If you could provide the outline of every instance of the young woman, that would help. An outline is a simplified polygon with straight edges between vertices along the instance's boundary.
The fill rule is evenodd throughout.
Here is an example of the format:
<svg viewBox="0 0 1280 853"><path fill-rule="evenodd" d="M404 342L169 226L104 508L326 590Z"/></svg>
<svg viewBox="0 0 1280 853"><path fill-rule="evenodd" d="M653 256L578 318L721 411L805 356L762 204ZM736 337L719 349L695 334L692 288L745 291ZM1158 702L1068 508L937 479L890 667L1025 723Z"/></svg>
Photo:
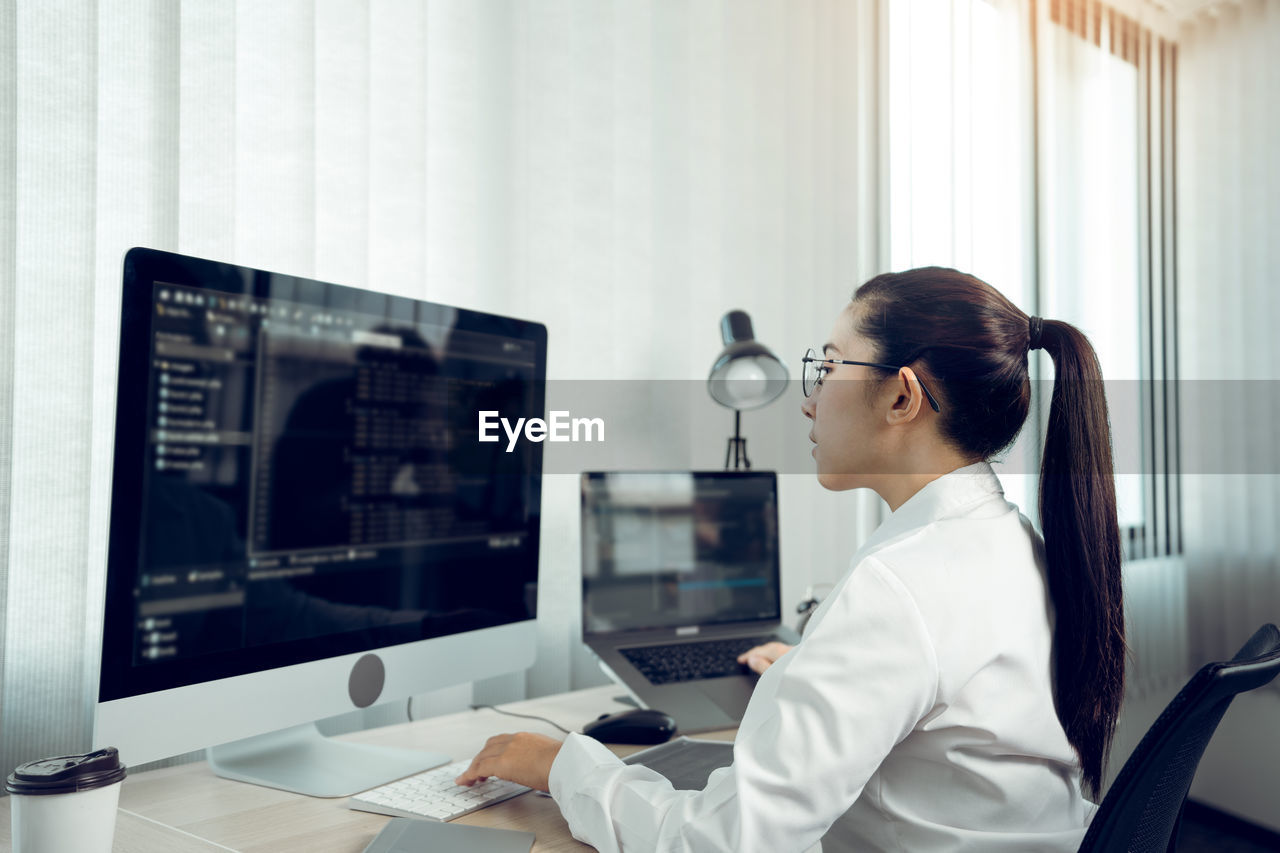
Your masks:
<svg viewBox="0 0 1280 853"><path fill-rule="evenodd" d="M703 791L677 791L648 768L622 765L605 747L577 734L563 742L529 733L493 737L458 781L464 785L494 775L552 792L576 837L603 850L802 851L821 839L824 850L1074 851L1093 812L1083 794L1096 798L1123 691L1124 646L1119 545L1107 411L1097 359L1084 334L1065 323L1027 316L988 284L951 269L927 268L876 277L858 289L821 352L805 356L803 414L809 418L819 481L828 489L873 488L893 510L810 621L797 648L771 644L743 655L762 673L737 735L732 766L714 773ZM987 461L1012 443L1026 419L1031 398L1026 353L1039 347L1050 353L1056 373L1041 475L1042 538L1008 501Z"/></svg>

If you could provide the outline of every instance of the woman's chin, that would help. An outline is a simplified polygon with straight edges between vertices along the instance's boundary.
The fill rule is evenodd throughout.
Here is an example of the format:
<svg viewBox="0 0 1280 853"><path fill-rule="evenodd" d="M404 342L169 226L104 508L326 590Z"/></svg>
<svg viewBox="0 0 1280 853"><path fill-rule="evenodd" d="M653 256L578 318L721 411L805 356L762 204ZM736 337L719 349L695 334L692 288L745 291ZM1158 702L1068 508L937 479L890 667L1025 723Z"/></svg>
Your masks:
<svg viewBox="0 0 1280 853"><path fill-rule="evenodd" d="M854 474L827 472L819 471L817 475L819 484L829 491L843 491L861 487L863 484L860 477Z"/></svg>

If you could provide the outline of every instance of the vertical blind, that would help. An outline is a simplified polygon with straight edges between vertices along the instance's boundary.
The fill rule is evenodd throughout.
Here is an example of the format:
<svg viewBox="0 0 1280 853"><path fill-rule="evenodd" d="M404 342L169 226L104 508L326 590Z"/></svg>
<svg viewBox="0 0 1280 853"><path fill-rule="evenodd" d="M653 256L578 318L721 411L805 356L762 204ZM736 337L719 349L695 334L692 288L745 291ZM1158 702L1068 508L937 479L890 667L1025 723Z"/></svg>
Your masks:
<svg viewBox="0 0 1280 853"><path fill-rule="evenodd" d="M1229 657L1262 622L1280 622L1280 455L1275 438L1280 409L1280 350L1275 339L1280 310L1275 274L1279 262L1274 237L1280 218L1280 173L1275 164L1280 145L1280 113L1276 108L1280 82L1280 6L1266 0L1220 4L1185 23L1179 43L1177 113L1179 324L1185 503L1184 535L1188 577L1190 646L1193 663Z"/></svg>
<svg viewBox="0 0 1280 853"><path fill-rule="evenodd" d="M671 379L702 383L719 346L718 319L733 307L753 314L758 335L798 369L794 358L823 336L853 288L880 269L878 92L879 20L876 3L705 0L695 4L561 0L525 4L488 0L281 0L269 3L144 0L61 0L0 5L0 523L0 767L87 746L95 691L106 551L121 258L128 246L144 245L546 322L550 328L549 373L561 379ZM534 695L600 681L579 641L577 478L555 474L544 481L538 663L526 679ZM785 615L808 584L836 578L876 517L874 502L860 495L827 495L807 473L782 477L784 596ZM706 438L703 466L719 466L732 416L707 402L708 419L688 428ZM772 465L767 449L752 447L758 468Z"/></svg>

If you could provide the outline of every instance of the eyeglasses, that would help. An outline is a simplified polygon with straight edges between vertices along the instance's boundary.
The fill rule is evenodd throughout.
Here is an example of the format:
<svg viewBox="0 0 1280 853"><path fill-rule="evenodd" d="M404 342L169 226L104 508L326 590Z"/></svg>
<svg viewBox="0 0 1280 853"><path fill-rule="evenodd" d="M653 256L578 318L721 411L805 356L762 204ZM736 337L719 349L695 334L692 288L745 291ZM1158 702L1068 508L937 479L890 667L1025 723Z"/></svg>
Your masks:
<svg viewBox="0 0 1280 853"><path fill-rule="evenodd" d="M826 373L831 369L828 365L837 364L866 366L895 371L899 370L900 366L886 364L821 357L814 349L810 347L803 358L802 389L805 397L809 397L821 384ZM920 387L934 412L940 412L940 408L934 397L917 377Z"/></svg>

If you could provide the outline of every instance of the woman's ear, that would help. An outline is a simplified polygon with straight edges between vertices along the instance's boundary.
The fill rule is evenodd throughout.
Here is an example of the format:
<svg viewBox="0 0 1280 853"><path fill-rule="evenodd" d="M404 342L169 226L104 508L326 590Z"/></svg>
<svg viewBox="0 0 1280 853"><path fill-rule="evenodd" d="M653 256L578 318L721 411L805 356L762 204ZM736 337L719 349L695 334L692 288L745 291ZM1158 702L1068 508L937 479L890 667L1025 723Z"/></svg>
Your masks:
<svg viewBox="0 0 1280 853"><path fill-rule="evenodd" d="M908 423L916 418L925 402L921 384L911 368L904 366L899 369L898 375L891 385L896 394L885 418L890 425L900 425Z"/></svg>

